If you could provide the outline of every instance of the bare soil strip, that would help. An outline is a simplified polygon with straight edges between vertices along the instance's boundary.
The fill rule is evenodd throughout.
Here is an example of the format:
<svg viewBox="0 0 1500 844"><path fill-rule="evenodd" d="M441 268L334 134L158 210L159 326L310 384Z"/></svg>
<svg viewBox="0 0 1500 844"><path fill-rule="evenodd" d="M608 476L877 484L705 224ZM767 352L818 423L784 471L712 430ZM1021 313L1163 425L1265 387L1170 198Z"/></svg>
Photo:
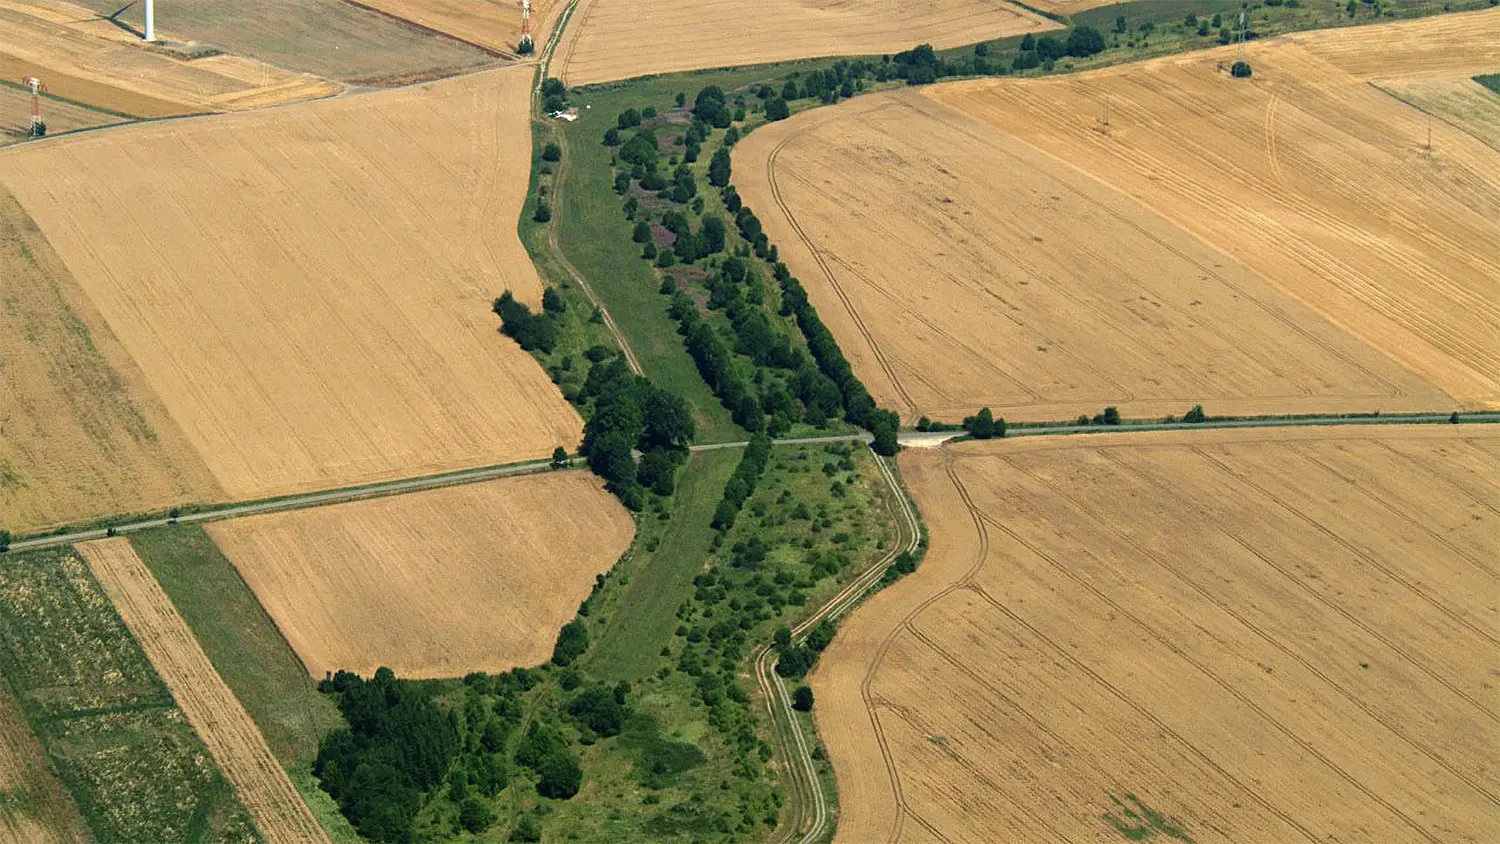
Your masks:
<svg viewBox="0 0 1500 844"><path fill-rule="evenodd" d="M215 670L181 616L125 538L113 538L77 546L135 638L251 814L265 839L273 844L328 841L327 835L299 796L283 768L277 762L253 721Z"/></svg>
<svg viewBox="0 0 1500 844"><path fill-rule="evenodd" d="M1489 842L1500 836L1500 709L1492 695L1494 654L1500 651L1500 568L1493 559L1500 535L1492 478L1500 466L1500 432L1488 425L1378 428L1173 432L990 442L902 453L901 467L928 521L932 546L919 572L875 596L846 622L812 679L842 801L837 840L1105 840L1116 834L1102 816L1133 823L1111 800L1134 795L1199 841L1381 840Z"/></svg>

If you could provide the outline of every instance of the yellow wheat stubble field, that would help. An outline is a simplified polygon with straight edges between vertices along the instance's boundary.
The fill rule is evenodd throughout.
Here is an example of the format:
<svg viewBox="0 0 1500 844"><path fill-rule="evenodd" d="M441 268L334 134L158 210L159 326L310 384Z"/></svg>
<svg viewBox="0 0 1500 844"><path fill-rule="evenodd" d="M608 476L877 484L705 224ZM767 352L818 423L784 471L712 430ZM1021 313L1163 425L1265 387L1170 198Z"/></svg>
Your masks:
<svg viewBox="0 0 1500 844"><path fill-rule="evenodd" d="M541 285L515 230L529 174L529 72L516 68L393 91L203 120L138 126L0 152L0 185L13 191L220 487L233 498L248 498L537 457L577 441L581 421L532 359L498 332L488 301L507 287L529 302L539 301Z"/></svg>
<svg viewBox="0 0 1500 844"><path fill-rule="evenodd" d="M1494 406L1500 398L1500 153L1448 123L1434 126L1435 156L1424 155L1427 116L1364 82L1424 69L1450 74L1500 61L1500 11L1275 38L1253 48L1254 81L1232 80L1216 66L1232 54L1217 50L1047 79L976 80L865 98L759 129L735 149L736 182L877 398L910 416L958 417L984 404L1011 418L1058 418L1112 404L1137 414L1179 413L1196 402L1231 412L1309 412Z"/></svg>
<svg viewBox="0 0 1500 844"><path fill-rule="evenodd" d="M120 344L101 319L44 236L11 195L0 186L0 527L18 532L48 528L63 523L112 513L134 513L178 504L222 498L222 493Z"/></svg>
<svg viewBox="0 0 1500 844"><path fill-rule="evenodd" d="M519 3L514 0L358 0L359 4L494 52L514 56L518 48L521 31L521 15ZM545 45L556 13L567 4L536 0L532 4L531 19L534 45L538 51Z"/></svg>
<svg viewBox="0 0 1500 844"><path fill-rule="evenodd" d="M904 453L900 465L930 528L931 551L916 573L873 598L847 621L811 679L842 802L837 840L1118 841L1106 817L1137 826L1118 804L1148 806L1196 841L1493 841L1500 837L1500 707L1496 707L1494 657L1500 644L1500 571L1493 551L1500 546L1500 433L1489 426L1389 427L1108 435L980 443Z"/></svg>
<svg viewBox="0 0 1500 844"><path fill-rule="evenodd" d="M630 544L635 527L626 510L588 473L567 471L215 523L206 530L244 578L313 676L344 668L367 675L386 665L400 676L420 678L461 676L471 670L498 671L547 660L558 632L592 590L595 575L607 571Z"/></svg>
<svg viewBox="0 0 1500 844"><path fill-rule="evenodd" d="M1060 28L1054 21L1003 0L960 0L944 3L928 0L894 3L887 0L764 0L757 2L729 0L580 0L557 52L556 75L572 86L619 80L649 74L827 56L894 53L924 42L941 49L1009 36Z"/></svg>
<svg viewBox="0 0 1500 844"><path fill-rule="evenodd" d="M329 841L328 836L302 800L285 771L276 760L254 721L215 669L179 612L124 537L79 544L77 548L189 721L249 812L265 840L274 844Z"/></svg>

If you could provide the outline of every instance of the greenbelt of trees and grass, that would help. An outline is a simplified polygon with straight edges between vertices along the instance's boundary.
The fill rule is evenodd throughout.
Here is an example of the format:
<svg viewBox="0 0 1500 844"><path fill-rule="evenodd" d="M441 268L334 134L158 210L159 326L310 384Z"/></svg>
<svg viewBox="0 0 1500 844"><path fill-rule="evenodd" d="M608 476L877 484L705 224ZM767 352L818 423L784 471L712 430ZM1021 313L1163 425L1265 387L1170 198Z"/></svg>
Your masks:
<svg viewBox="0 0 1500 844"><path fill-rule="evenodd" d="M786 800L763 708L752 705L748 662L759 643L774 644L776 673L791 681L799 719L817 706L803 679L834 636L834 622L821 622L795 642L790 629L896 542L889 494L869 451L855 444L776 445L773 438L865 428L881 453L893 453L899 418L876 405L734 184L730 149L757 126L862 93L958 76L1057 72L1220 41L1239 5L1145 1L1078 16L1067 31L939 52L925 45L892 56L803 62L648 78L575 91L546 79L543 108L588 105L575 123L537 123L531 197L518 229L548 284L538 311L503 290L493 304L501 331L531 353L586 420L581 456L636 516L637 540L560 632L548 664L449 681L408 681L383 670L366 679L341 671L319 685L345 721L323 737L311 769L348 820L372 841L441 840L469 833L479 840L756 840L779 823ZM1329 19L1287 1L1250 7L1250 38ZM923 430L958 430L977 439L1006 436L1007 422L984 407L958 424L920 420ZM926 542L914 554L896 554L881 580L887 584L916 569ZM689 453L689 443L749 439L745 449ZM597 299L648 375L632 372ZM1124 424L1115 408L1078 420L1091 426ZM1393 0L1378 9L1382 17L1400 16L1423 5ZM820 778L832 778L819 751ZM1183 421L1206 419L1197 407Z"/></svg>

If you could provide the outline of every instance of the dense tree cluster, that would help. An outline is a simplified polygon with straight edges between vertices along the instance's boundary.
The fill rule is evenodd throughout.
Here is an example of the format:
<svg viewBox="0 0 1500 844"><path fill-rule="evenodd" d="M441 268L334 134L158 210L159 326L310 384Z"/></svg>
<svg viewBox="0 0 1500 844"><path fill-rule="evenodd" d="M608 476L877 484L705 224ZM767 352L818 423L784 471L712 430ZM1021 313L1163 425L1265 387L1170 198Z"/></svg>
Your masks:
<svg viewBox="0 0 1500 844"><path fill-rule="evenodd" d="M632 509L639 509L644 502L644 491L633 451L639 451L653 462L651 485L658 488L662 483L660 473L674 474L694 436L695 428L690 411L679 396L654 386L648 379L631 373L623 358L592 367L581 391L581 400L592 401L592 411L585 426L581 452L594 472L604 479L607 487ZM662 467L665 460L670 469Z"/></svg>
<svg viewBox="0 0 1500 844"><path fill-rule="evenodd" d="M870 430L875 436L874 448L879 454L895 454L899 419L894 412L877 407L869 392L855 374L829 329L821 321L805 290L784 264L778 262L774 267L774 274L782 289L782 312L794 316L806 339L809 351L822 374L838 389L843 402L845 420Z"/></svg>
<svg viewBox="0 0 1500 844"><path fill-rule="evenodd" d="M775 667L776 672L782 677L791 678L799 678L805 676L815 664L819 656L832 642L836 629L832 622L825 619L814 626L801 644L794 644L789 641L780 647L780 655Z"/></svg>
<svg viewBox="0 0 1500 844"><path fill-rule="evenodd" d="M422 794L443 780L459 749L459 736L453 724L418 687L397 680L389 668L380 668L369 682L343 670L320 684L320 690L334 696L349 725L325 736L315 762L314 773L361 835L374 841L394 842L411 841Z"/></svg>
<svg viewBox="0 0 1500 844"><path fill-rule="evenodd" d="M975 439L1003 438L1006 434L1006 424L1003 418L996 419L989 408L985 407L972 416L966 417L963 421L963 428Z"/></svg>
<svg viewBox="0 0 1500 844"><path fill-rule="evenodd" d="M561 311L549 311L545 309L542 314L535 314L523 303L515 299L511 291L507 290L493 302L492 309L502 320L501 332L514 339L524 350L551 353L556 345L560 331L559 319Z"/></svg>
<svg viewBox="0 0 1500 844"><path fill-rule="evenodd" d="M564 110L567 106L567 91L561 80L554 78L547 78L544 83L541 91L543 98L543 110L548 113Z"/></svg>

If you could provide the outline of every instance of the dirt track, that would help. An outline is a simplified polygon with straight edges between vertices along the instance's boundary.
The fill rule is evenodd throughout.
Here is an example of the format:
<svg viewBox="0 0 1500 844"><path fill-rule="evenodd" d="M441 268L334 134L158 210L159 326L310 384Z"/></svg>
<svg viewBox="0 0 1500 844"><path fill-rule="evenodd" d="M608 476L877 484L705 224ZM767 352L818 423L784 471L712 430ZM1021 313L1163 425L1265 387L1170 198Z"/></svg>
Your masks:
<svg viewBox="0 0 1500 844"><path fill-rule="evenodd" d="M283 768L276 761L254 722L212 665L181 616L124 537L79 544L77 548L120 613L127 626L250 813L263 836L271 844L329 841L328 836L299 796Z"/></svg>
<svg viewBox="0 0 1500 844"><path fill-rule="evenodd" d="M1135 434L981 443L902 454L902 469L928 521L932 550L916 574L871 599L847 621L813 677L819 724L837 773L842 811L836 840L1114 840L1101 816L1128 792L1173 819L1197 841L1494 841L1500 833L1498 711L1488 690L1500 629L1491 595L1500 594L1497 568L1500 432L1491 427L1380 428Z"/></svg>

